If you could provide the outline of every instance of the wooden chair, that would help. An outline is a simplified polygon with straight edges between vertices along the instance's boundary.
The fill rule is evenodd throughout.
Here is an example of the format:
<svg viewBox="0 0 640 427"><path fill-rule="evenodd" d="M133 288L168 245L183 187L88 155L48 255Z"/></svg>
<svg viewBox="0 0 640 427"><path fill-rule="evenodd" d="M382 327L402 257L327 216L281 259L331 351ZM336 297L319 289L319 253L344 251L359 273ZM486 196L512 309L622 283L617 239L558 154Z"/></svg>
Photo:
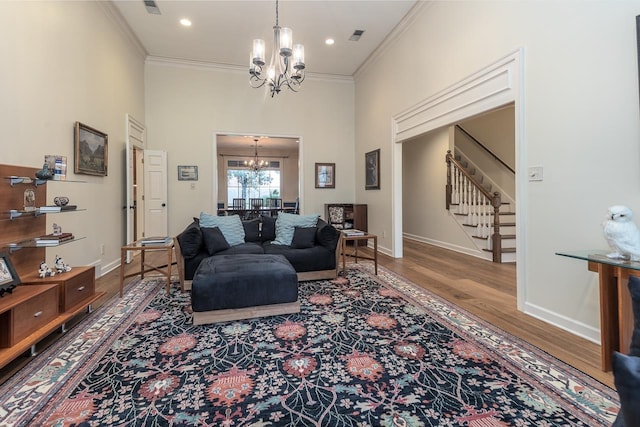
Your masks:
<svg viewBox="0 0 640 427"><path fill-rule="evenodd" d="M353 223L346 220L345 211L344 206L328 206L328 216L329 214L328 222L337 229L348 229L353 228Z"/></svg>
<svg viewBox="0 0 640 427"><path fill-rule="evenodd" d="M250 219L257 218L259 217L261 213L261 209L263 208L263 199L261 198L250 198L249 201L249 209L246 216L246 219Z"/></svg>
<svg viewBox="0 0 640 427"><path fill-rule="evenodd" d="M245 219L246 213L247 213L246 200L242 198L233 198L232 203L232 209L235 211L229 212L227 213L231 214L235 214L240 215L241 219Z"/></svg>
<svg viewBox="0 0 640 427"><path fill-rule="evenodd" d="M273 216L277 216L278 211L283 208L282 207L282 199L280 198L267 198L266 201L266 205L270 210L270 215Z"/></svg>

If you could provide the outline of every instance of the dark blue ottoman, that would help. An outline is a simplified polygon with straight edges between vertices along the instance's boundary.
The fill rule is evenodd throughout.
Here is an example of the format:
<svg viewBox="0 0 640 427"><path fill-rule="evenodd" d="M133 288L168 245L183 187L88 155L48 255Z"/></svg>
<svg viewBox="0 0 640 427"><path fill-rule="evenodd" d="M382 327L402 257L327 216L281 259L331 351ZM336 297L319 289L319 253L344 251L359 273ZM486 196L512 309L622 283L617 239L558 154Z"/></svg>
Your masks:
<svg viewBox="0 0 640 427"><path fill-rule="evenodd" d="M234 255L222 255L210 257L202 261L195 273L192 283L191 296L194 325L275 315L295 313L300 312L300 304L298 300L298 286L297 273L284 256L280 255L250 254L238 254Z"/></svg>

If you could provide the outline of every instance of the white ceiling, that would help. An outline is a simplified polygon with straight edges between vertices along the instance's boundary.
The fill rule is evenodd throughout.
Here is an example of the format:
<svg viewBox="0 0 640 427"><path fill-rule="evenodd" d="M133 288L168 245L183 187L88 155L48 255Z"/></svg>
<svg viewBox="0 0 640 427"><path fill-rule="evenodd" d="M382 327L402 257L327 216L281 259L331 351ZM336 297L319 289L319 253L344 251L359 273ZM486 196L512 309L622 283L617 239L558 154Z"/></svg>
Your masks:
<svg viewBox="0 0 640 427"><path fill-rule="evenodd" d="M199 1L177 0L155 0L161 15L147 13L143 0L112 0L150 56L225 65L247 66L253 38L263 38L267 44L267 52L271 51L276 1L237 0L231 1L213 0ZM343 76L352 76L363 63L384 40L415 4L417 0L281 0L279 4L279 25L292 28L294 43L302 43L305 47L305 59L307 73ZM356 29L365 31L358 42L348 40ZM185 17L192 21L192 27L183 27L178 21ZM332 47L323 42L329 37L336 39Z"/></svg>

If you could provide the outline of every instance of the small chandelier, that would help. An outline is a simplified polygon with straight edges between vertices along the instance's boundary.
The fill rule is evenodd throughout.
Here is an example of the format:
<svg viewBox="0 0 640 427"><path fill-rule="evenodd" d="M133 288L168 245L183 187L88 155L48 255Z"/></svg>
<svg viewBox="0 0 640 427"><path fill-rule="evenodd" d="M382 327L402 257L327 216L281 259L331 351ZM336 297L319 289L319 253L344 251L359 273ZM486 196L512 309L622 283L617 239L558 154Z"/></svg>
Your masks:
<svg viewBox="0 0 640 427"><path fill-rule="evenodd" d="M282 87L286 86L296 93L305 77L304 48L302 44L293 44L291 28L279 27L278 0L276 0L276 19L274 29L274 44L269 66L265 72L263 68L265 64L265 43L263 39L254 39L249 68L251 87L258 88L268 84L271 97L280 92Z"/></svg>
<svg viewBox="0 0 640 427"><path fill-rule="evenodd" d="M258 155L257 147L258 147L258 138L254 139L255 143L255 146L254 159L248 161L244 160L244 165L248 167L251 170L255 172L259 172L260 171L268 166L268 162L265 160L259 160Z"/></svg>

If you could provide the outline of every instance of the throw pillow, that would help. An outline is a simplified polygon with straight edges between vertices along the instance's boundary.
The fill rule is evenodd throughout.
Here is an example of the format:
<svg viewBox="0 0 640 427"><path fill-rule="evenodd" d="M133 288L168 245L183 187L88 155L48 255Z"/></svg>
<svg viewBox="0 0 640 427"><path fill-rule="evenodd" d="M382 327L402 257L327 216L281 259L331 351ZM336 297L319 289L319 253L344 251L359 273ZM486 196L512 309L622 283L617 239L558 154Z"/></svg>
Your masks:
<svg viewBox="0 0 640 427"><path fill-rule="evenodd" d="M230 248L230 247L219 227L204 227L202 231L205 246L209 255L211 256L220 251Z"/></svg>
<svg viewBox="0 0 640 427"><path fill-rule="evenodd" d="M200 215L200 228L208 228L219 227L226 240L230 246L235 246L244 243L245 234L241 219L238 215L222 216L215 216L202 212Z"/></svg>
<svg viewBox="0 0 640 427"><path fill-rule="evenodd" d="M637 404L640 402L640 357L628 356L614 351L612 365L613 369L615 386L620 398L620 412L614 424L615 425L623 425L628 427L635 426L640 426L640 405ZM624 420L624 424L620 424L620 420Z"/></svg>
<svg viewBox="0 0 640 427"><path fill-rule="evenodd" d="M315 243L316 227L295 227L293 236L291 244L291 248L298 249L302 249L309 248L313 247Z"/></svg>
<svg viewBox="0 0 640 427"><path fill-rule="evenodd" d="M262 234L261 239L263 242L267 241L271 241L275 240L276 236L275 228L276 218L269 216L261 215L262 229Z"/></svg>
<svg viewBox="0 0 640 427"><path fill-rule="evenodd" d="M192 258L199 252L203 242L203 238L201 232L198 222L194 221L177 237L180 247L183 258Z"/></svg>
<svg viewBox="0 0 640 427"><path fill-rule="evenodd" d="M640 357L640 277L629 276L628 286L631 296L631 300L634 317L634 328L632 338L630 345L630 355Z"/></svg>
<svg viewBox="0 0 640 427"><path fill-rule="evenodd" d="M243 229L244 227L245 236L244 238L245 242L261 242L260 233L261 224L259 218L251 220L247 221L242 221Z"/></svg>
<svg viewBox="0 0 640 427"><path fill-rule="evenodd" d="M272 244L279 245L291 245L291 240L292 242L295 227L316 227L319 216L318 214L310 215L299 215L280 212L277 217L275 226L276 228L276 237Z"/></svg>
<svg viewBox="0 0 640 427"><path fill-rule="evenodd" d="M334 250L336 247L340 236L340 232L332 226L319 219L316 236L316 240L318 244L331 250Z"/></svg>

